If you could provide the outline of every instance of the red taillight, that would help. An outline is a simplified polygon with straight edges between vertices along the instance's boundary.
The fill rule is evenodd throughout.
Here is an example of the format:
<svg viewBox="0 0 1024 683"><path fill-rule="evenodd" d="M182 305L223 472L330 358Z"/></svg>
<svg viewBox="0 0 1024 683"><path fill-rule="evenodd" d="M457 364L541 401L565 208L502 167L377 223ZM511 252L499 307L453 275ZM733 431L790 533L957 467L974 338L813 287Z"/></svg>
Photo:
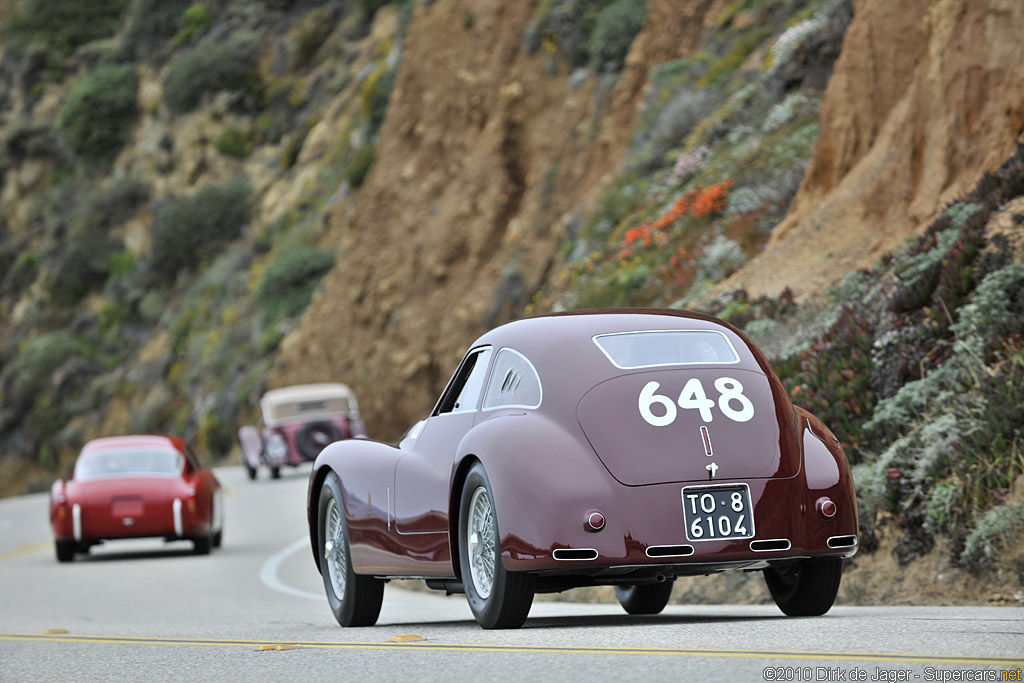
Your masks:
<svg viewBox="0 0 1024 683"><path fill-rule="evenodd" d="M837 506L829 497L821 497L816 502L816 508L821 516L827 519L833 518L837 512Z"/></svg>
<svg viewBox="0 0 1024 683"><path fill-rule="evenodd" d="M186 507L189 513L195 513L196 509L196 494L195 490L190 488L187 492L188 496L186 500Z"/></svg>

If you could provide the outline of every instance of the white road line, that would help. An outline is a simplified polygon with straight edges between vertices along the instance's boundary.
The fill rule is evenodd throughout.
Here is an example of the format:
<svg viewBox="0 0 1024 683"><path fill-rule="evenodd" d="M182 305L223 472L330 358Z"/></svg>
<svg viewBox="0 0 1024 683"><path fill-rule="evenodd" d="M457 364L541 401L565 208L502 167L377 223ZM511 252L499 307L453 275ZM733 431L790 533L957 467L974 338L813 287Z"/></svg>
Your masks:
<svg viewBox="0 0 1024 683"><path fill-rule="evenodd" d="M291 556L302 550L308 550L309 544L309 538L305 537L297 540L276 553L266 560L260 569L260 581L269 588L284 594L320 601L325 601L324 594L316 594L289 586L278 578L279 569Z"/></svg>

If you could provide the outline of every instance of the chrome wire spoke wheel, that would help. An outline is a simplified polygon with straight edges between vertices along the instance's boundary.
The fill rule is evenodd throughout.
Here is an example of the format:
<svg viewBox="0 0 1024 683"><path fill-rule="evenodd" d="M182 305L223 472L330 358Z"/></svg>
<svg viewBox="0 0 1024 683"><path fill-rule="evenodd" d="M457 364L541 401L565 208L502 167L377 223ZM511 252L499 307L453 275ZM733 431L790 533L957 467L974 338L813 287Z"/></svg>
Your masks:
<svg viewBox="0 0 1024 683"><path fill-rule="evenodd" d="M493 510L490 499L485 488L481 486L473 492L469 508L466 543L470 554L470 571L474 589L480 598L487 599L490 595L494 580L496 555L496 535Z"/></svg>
<svg viewBox="0 0 1024 683"><path fill-rule="evenodd" d="M333 591L340 600L344 594L346 583L346 563L344 533L340 511L336 499L332 497L327 503L326 518L326 540L324 550L324 554Z"/></svg>

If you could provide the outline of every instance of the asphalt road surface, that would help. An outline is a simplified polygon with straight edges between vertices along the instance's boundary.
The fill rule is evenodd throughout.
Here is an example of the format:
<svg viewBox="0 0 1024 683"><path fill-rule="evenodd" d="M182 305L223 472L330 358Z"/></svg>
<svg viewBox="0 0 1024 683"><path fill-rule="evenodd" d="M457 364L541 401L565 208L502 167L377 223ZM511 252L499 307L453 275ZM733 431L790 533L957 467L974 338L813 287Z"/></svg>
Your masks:
<svg viewBox="0 0 1024 683"><path fill-rule="evenodd" d="M387 585L380 621L372 628L340 628L331 615L310 553L304 514L307 469L285 470L280 480L248 481L240 467L217 470L226 492L224 546L208 556L193 556L190 544L146 540L109 543L67 565L56 563L48 522L46 494L0 500L0 680L98 680L273 681L277 680L442 681L566 680L833 681L1019 680L1024 660L1024 608L837 607L821 618L788 619L773 606L671 606L658 617L628 617L617 604L535 603L523 629L485 632L474 623L463 596L402 590L400 581Z"/></svg>

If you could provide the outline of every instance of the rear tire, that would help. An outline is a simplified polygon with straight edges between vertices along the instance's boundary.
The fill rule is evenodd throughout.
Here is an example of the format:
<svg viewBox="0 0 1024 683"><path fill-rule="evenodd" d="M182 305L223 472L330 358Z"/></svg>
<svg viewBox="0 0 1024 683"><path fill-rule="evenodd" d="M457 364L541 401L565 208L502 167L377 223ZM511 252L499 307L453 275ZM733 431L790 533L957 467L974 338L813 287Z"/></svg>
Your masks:
<svg viewBox="0 0 1024 683"><path fill-rule="evenodd" d="M212 520L215 530L212 536L212 544L213 548L219 548L222 546L224 517L222 495L222 491L219 489L215 491L213 498Z"/></svg>
<svg viewBox="0 0 1024 683"><path fill-rule="evenodd" d="M320 559L320 568L330 608L340 626L371 626L377 622L382 602L384 582L371 576L358 575L353 570L341 489L336 475L330 471L321 489L318 505L318 551Z"/></svg>
<svg viewBox="0 0 1024 683"><path fill-rule="evenodd" d="M485 629L498 629L517 628L523 624L531 608L535 589L535 578L532 574L506 571L501 558L500 537L491 491L483 465L478 462L470 469L461 494L459 524L459 548L461 575L468 603L478 624Z"/></svg>
<svg viewBox="0 0 1024 683"><path fill-rule="evenodd" d="M843 561L841 558L828 558L819 560L806 560L780 568L769 567L764 570L765 581L773 598L780 609L788 616L819 616L827 612L833 604L841 581Z"/></svg>
<svg viewBox="0 0 1024 683"><path fill-rule="evenodd" d="M197 555L205 555L210 554L212 545L212 539L211 535L200 537L196 537L192 539L193 545L193 552Z"/></svg>
<svg viewBox="0 0 1024 683"><path fill-rule="evenodd" d="M55 540L55 551L58 562L62 563L71 562L73 559L77 551L77 544L72 541L67 541Z"/></svg>
<svg viewBox="0 0 1024 683"><path fill-rule="evenodd" d="M626 612L632 615L652 615L661 613L668 603L674 584L674 579L658 583L621 586L615 586L616 597Z"/></svg>
<svg viewBox="0 0 1024 683"><path fill-rule="evenodd" d="M280 467L270 467L270 475L272 479L279 479L281 475L280 471Z"/></svg>

